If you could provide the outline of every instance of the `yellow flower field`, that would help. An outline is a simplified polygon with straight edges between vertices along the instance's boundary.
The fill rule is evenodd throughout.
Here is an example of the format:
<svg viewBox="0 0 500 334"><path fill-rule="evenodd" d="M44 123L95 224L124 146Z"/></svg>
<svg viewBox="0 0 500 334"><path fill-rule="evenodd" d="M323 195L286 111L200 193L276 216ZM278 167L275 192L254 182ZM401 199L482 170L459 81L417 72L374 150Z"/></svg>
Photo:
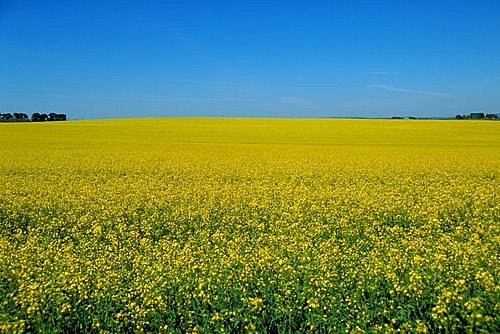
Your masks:
<svg viewBox="0 0 500 334"><path fill-rule="evenodd" d="M171 118L0 124L0 332L15 332L297 332L500 332L500 221L499 217L500 123L491 121L248 119Z"/></svg>

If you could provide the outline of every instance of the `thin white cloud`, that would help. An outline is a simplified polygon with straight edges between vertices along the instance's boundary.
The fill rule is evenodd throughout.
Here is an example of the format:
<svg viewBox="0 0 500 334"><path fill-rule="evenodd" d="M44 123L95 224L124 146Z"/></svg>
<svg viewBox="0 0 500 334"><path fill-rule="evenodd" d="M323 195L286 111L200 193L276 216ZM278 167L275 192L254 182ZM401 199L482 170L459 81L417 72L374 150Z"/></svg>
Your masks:
<svg viewBox="0 0 500 334"><path fill-rule="evenodd" d="M398 98L390 98L368 99L359 99L351 101L347 101L342 104L343 107L350 107L348 108L357 107L379 107L398 106L406 104L411 103L411 99L407 97L400 97Z"/></svg>
<svg viewBox="0 0 500 334"><path fill-rule="evenodd" d="M379 76L390 75L396 74L399 72L387 71L372 71L368 72L368 74L373 75L381 75Z"/></svg>
<svg viewBox="0 0 500 334"><path fill-rule="evenodd" d="M304 107L313 108L315 107L314 104L308 101L301 98L295 97L291 96L293 97L280 97L278 100L279 103L288 105Z"/></svg>
<svg viewBox="0 0 500 334"><path fill-rule="evenodd" d="M442 92L438 92L425 90L397 87L390 85L372 84L374 85L369 85L370 88L382 89L383 90L394 92L398 92L415 94L433 96L439 97L443 97L448 96L448 95Z"/></svg>
<svg viewBox="0 0 500 334"><path fill-rule="evenodd" d="M258 101L254 99L243 98L237 97L206 97L204 98L200 98L201 101L212 102L226 102L245 103L254 103Z"/></svg>
<svg viewBox="0 0 500 334"><path fill-rule="evenodd" d="M210 80L201 80L181 79L172 79L156 78L152 80L163 82L173 83L188 84L217 85L233 85L236 83L224 81Z"/></svg>
<svg viewBox="0 0 500 334"><path fill-rule="evenodd" d="M253 103L258 100L248 98L244 98L233 96L181 96L159 95L132 95L134 94L122 95L77 94L65 93L42 93L37 95L59 98L84 99L87 100L103 100L126 101L135 101L158 102L172 102L176 103L191 102L232 102L236 103L240 102Z"/></svg>

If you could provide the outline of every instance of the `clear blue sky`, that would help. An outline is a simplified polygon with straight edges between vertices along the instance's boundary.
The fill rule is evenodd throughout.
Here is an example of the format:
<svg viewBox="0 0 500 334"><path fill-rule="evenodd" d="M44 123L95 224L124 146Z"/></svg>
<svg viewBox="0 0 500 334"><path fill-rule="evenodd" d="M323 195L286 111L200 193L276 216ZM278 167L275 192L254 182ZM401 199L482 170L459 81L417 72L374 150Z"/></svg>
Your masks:
<svg viewBox="0 0 500 334"><path fill-rule="evenodd" d="M157 116L343 117L448 116L473 112L500 113L500 0L414 1L262 1L256 0L180 1L46 1L0 0L0 112L65 113L72 119Z"/></svg>

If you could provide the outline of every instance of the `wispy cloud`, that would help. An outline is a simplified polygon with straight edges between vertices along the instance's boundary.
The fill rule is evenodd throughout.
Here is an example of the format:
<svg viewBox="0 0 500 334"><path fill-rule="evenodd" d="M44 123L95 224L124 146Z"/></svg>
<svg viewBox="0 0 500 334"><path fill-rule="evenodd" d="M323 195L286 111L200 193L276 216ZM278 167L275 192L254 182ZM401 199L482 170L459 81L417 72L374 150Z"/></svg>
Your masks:
<svg viewBox="0 0 500 334"><path fill-rule="evenodd" d="M341 106L350 108L354 107L358 108L361 107L365 108L368 107L391 107L404 105L412 102L410 98L406 97L401 97L397 98L389 98L367 99L358 99L344 102Z"/></svg>
<svg viewBox="0 0 500 334"><path fill-rule="evenodd" d="M211 80L202 80L182 79L158 78L155 78L152 80L157 81L170 83L183 84L190 84L211 85L233 85L237 83L225 81Z"/></svg>
<svg viewBox="0 0 500 334"><path fill-rule="evenodd" d="M368 72L368 74L373 75L381 76L397 74L399 72L389 71L372 71Z"/></svg>
<svg viewBox="0 0 500 334"><path fill-rule="evenodd" d="M448 96L448 94L441 92L432 91L416 89L397 87L390 85L377 84L373 84L368 87L372 88L380 89L393 92L398 92L415 94L442 97Z"/></svg>
<svg viewBox="0 0 500 334"><path fill-rule="evenodd" d="M157 102L171 102L175 103L194 102L201 102L244 103L253 103L258 100L248 98L244 98L236 96L190 96L152 95L136 95L132 94L122 95L92 94L77 94L60 92L62 93L41 93L37 95L55 98L67 98L85 100L109 100L118 102L123 101L134 101Z"/></svg>
<svg viewBox="0 0 500 334"><path fill-rule="evenodd" d="M316 106L312 103L311 102L301 98L295 97L291 96L293 97L280 97L278 100L279 103L294 106L304 107L311 108L316 108Z"/></svg>

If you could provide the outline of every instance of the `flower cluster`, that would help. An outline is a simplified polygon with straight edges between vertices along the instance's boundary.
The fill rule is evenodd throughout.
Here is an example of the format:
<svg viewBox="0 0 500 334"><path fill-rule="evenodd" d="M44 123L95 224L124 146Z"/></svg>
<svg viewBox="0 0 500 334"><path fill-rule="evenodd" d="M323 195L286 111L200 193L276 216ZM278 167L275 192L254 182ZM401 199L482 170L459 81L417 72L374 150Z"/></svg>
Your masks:
<svg viewBox="0 0 500 334"><path fill-rule="evenodd" d="M492 122L356 120L262 120L195 118L64 122L49 124L5 124L0 139L0 332L279 332L454 332L473 331L498 332L500 307L499 262L500 227L499 212L500 123Z"/></svg>

